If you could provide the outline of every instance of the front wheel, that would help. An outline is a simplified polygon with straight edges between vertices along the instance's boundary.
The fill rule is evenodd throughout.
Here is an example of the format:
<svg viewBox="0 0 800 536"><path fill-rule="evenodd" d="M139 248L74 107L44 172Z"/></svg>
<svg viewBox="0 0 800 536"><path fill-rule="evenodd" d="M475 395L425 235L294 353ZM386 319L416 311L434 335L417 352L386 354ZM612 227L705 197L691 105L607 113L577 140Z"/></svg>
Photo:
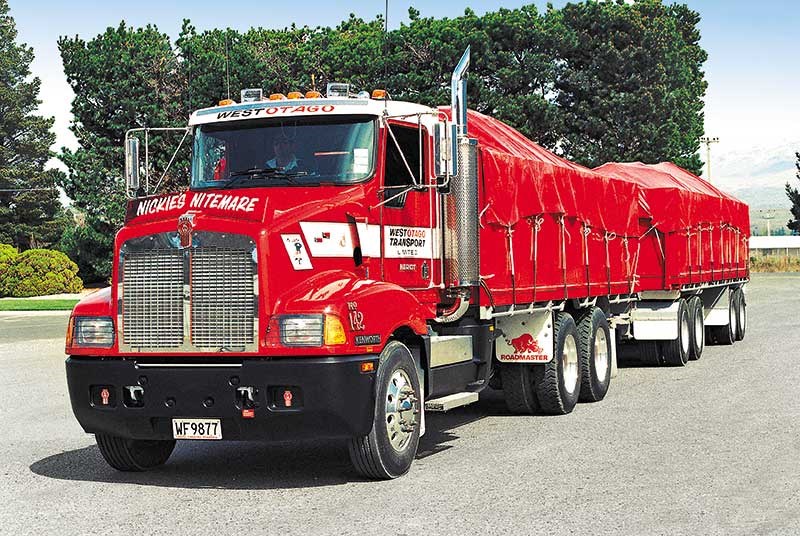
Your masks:
<svg viewBox="0 0 800 536"><path fill-rule="evenodd" d="M391 479L401 476L409 470L418 450L420 430L420 384L416 367L409 349L403 344L397 341L390 341L381 354L376 374L375 383L376 393L373 426L368 435L351 439L349 443L349 455L356 471L363 476L375 479Z"/></svg>
<svg viewBox="0 0 800 536"><path fill-rule="evenodd" d="M105 434L96 434L96 442L103 457L110 466L120 471L131 472L141 472L164 464L168 459L173 451L176 444L175 440L139 440L122 438Z"/></svg>

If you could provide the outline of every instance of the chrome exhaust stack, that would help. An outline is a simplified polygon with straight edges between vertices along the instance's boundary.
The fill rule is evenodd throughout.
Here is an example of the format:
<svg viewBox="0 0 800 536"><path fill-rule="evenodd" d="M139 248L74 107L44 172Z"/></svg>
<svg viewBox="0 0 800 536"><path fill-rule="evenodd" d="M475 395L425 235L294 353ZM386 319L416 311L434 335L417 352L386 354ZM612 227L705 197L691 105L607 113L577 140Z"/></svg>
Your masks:
<svg viewBox="0 0 800 536"><path fill-rule="evenodd" d="M479 266L478 219L478 179L477 140L468 138L467 121L467 98L466 73L470 64L470 48L468 46L453 72L451 80L451 117L455 128L457 172L450 182L450 193L443 197L444 209L444 231L445 283L449 290L448 295L457 301L450 310L443 312L436 320L440 322L453 322L465 314L470 300L470 289L480 285Z"/></svg>

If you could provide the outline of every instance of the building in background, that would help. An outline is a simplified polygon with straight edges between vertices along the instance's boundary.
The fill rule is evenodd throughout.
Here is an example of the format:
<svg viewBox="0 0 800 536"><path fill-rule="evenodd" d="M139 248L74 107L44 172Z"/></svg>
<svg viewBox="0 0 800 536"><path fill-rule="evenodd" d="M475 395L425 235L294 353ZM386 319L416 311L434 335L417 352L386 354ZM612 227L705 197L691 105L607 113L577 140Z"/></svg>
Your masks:
<svg viewBox="0 0 800 536"><path fill-rule="evenodd" d="M800 236L751 236L749 244L751 257L779 256L782 257L800 257Z"/></svg>

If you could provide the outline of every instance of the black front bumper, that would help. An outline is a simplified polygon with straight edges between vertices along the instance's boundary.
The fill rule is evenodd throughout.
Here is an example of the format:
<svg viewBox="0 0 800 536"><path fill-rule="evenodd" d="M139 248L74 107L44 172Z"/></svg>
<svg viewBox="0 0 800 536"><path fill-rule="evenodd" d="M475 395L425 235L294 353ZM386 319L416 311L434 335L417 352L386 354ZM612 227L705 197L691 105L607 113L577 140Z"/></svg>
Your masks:
<svg viewBox="0 0 800 536"><path fill-rule="evenodd" d="M76 418L87 433L102 433L134 439L172 439L172 418L221 418L223 440L280 440L363 436L371 430L374 413L374 373L360 373L360 363L367 361L377 361L375 354L325 358L244 359L232 364L202 362L198 359L185 358L157 363L115 358L71 357L66 360L66 372L72 407ZM143 387L142 407L126 399L126 385ZM237 387L255 387L254 403L250 404L237 395ZM284 396L288 389L293 395L288 407ZM252 410L252 418L244 418L242 409ZM201 363L196 366L175 366L183 363ZM101 392L107 404L100 397Z"/></svg>

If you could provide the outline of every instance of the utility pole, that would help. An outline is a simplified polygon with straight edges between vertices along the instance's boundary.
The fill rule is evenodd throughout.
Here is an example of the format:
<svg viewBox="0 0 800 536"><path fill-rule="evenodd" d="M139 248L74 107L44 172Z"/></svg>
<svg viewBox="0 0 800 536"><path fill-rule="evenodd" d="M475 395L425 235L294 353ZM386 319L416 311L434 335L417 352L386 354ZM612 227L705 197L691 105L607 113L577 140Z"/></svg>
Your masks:
<svg viewBox="0 0 800 536"><path fill-rule="evenodd" d="M771 220L775 218L775 213L771 210L769 210L761 217L766 220L767 224L767 236L771 236Z"/></svg>
<svg viewBox="0 0 800 536"><path fill-rule="evenodd" d="M711 144L720 142L719 137L710 137L704 136L699 138L699 142L705 144L707 152L707 180L711 183Z"/></svg>

